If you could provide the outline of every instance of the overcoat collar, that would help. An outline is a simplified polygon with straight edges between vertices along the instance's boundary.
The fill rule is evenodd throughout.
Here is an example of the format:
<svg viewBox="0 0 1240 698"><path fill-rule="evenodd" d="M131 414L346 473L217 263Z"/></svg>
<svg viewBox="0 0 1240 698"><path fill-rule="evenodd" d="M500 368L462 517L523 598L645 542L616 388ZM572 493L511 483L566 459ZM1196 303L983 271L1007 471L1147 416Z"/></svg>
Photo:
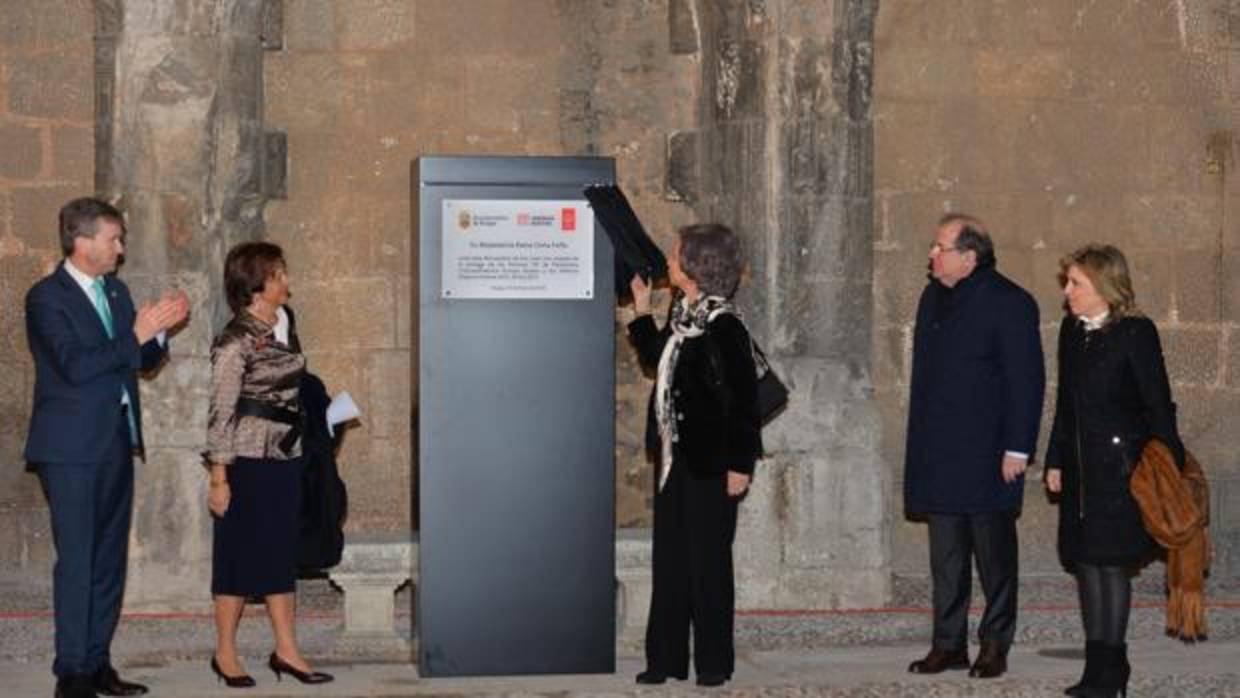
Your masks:
<svg viewBox="0 0 1240 698"><path fill-rule="evenodd" d="M987 284L996 277L998 273L993 264L976 267L973 272L961 280L953 287L947 287L936 279L932 279L931 284L935 291L934 296L935 300L934 315L938 320L945 320L953 316L969 297L975 294L977 289Z"/></svg>
<svg viewBox="0 0 1240 698"><path fill-rule="evenodd" d="M972 292L972 290L984 284L984 282L994 277L997 273L995 266L992 264L978 265L970 274L959 281L954 287L950 288L940 285L946 291L955 296L963 296Z"/></svg>

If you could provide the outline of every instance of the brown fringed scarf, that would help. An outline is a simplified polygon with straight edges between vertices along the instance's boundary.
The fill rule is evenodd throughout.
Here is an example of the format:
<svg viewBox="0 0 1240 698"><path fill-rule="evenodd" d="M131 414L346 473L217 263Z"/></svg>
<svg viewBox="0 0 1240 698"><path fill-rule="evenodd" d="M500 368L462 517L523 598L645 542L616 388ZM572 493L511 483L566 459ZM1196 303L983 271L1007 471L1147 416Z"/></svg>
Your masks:
<svg viewBox="0 0 1240 698"><path fill-rule="evenodd" d="M1143 451L1130 479L1130 489L1139 506L1145 527L1152 537L1167 550L1167 584L1169 593L1166 617L1166 634L1188 642L1206 639L1207 629L1204 596L1204 576L1210 564L1211 549L1207 529L1209 521L1209 498L1207 482L1203 470L1191 453L1185 451L1185 467L1181 473L1167 445L1152 438Z"/></svg>

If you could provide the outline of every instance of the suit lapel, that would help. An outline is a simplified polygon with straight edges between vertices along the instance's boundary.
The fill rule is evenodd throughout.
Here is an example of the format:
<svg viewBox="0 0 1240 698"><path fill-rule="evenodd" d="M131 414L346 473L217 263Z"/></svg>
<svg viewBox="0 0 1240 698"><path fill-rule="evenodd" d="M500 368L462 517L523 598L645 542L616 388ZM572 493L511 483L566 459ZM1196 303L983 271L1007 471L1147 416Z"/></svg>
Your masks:
<svg viewBox="0 0 1240 698"><path fill-rule="evenodd" d="M92 301L65 268L62 262L56 273L56 278L61 285L68 299L68 307L80 323L95 329L102 338L107 338L106 329ZM114 328L116 325L116 307L109 301L110 306L113 310ZM105 295L110 295L107 278L105 280Z"/></svg>

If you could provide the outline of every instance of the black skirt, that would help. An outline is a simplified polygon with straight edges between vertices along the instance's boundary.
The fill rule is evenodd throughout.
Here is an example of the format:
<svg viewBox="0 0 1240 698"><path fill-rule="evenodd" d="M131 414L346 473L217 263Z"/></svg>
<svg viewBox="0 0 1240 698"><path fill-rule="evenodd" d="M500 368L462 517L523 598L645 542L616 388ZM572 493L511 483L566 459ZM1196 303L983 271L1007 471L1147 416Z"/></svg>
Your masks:
<svg viewBox="0 0 1240 698"><path fill-rule="evenodd" d="M214 518L212 594L253 597L292 592L295 588L295 556L298 532L303 460L299 458L289 460L238 458L227 468L232 500L224 516Z"/></svg>

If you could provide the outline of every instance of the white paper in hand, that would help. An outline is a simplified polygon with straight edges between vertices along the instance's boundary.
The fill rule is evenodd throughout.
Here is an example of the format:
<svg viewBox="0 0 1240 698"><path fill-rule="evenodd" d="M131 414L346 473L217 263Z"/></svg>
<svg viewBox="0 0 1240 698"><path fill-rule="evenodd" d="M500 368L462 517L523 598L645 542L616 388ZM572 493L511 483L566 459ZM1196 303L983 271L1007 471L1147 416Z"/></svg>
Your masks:
<svg viewBox="0 0 1240 698"><path fill-rule="evenodd" d="M327 409L327 420L329 432L334 438L334 426L358 418L362 415L359 409L347 391L343 391L333 398Z"/></svg>

